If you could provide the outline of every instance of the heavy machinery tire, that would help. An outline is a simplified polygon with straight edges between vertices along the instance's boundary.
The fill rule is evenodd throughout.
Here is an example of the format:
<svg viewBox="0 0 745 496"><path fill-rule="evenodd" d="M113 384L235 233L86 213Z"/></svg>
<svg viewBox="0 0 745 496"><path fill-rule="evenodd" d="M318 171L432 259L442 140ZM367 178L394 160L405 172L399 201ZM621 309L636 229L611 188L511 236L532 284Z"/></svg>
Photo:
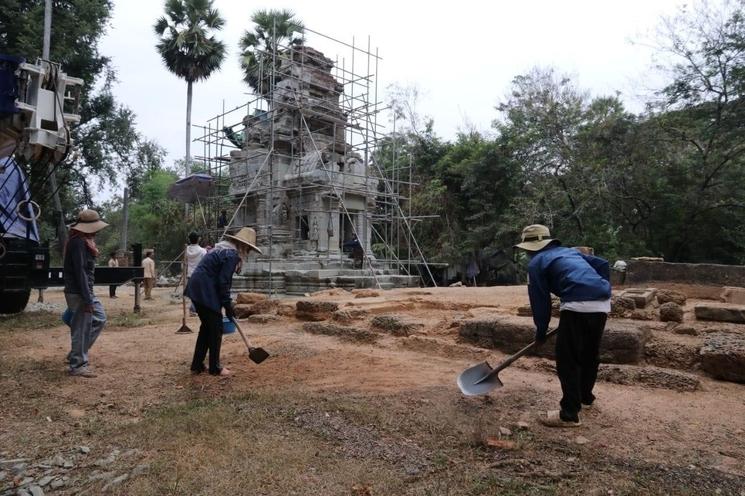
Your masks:
<svg viewBox="0 0 745 496"><path fill-rule="evenodd" d="M18 291L6 291L0 292L0 314L13 314L22 312L28 303L31 291L30 290Z"/></svg>

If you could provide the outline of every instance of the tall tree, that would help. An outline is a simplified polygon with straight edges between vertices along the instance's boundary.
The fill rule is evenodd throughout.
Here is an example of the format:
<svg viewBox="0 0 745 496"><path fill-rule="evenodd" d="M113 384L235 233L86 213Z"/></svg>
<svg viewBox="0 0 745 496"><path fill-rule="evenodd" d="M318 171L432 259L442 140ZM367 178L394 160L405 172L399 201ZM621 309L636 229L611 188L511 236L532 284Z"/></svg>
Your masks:
<svg viewBox="0 0 745 496"><path fill-rule="evenodd" d="M156 46L168 70L187 82L186 133L186 142L185 157L186 175L190 175L190 163L192 87L194 82L207 79L213 72L218 70L225 56L225 45L214 37L213 32L221 30L225 22L217 9L213 8L213 0L167 0L165 6L165 15L159 18L153 27L160 39Z"/></svg>
<svg viewBox="0 0 745 496"><path fill-rule="evenodd" d="M111 89L116 80L109 58L99 52L99 41L105 33L113 8L111 0L67 0L63 2L53 2L50 60L60 63L66 74L84 79L80 100L81 121L72 130L74 149L56 171L65 215L70 218L83 204L94 206L93 196L96 186L113 186L121 177L120 170L139 167L138 161L130 159L146 141L136 132L133 113L114 99ZM32 62L42 54L45 0L0 0L0 53L21 56ZM53 236L46 224L54 221L54 212L43 203L42 207L43 222L41 227L45 240ZM44 201L44 197L37 197L37 201Z"/></svg>
<svg viewBox="0 0 745 496"><path fill-rule="evenodd" d="M244 80L258 95L265 96L269 93L271 84L270 78L272 65L279 65L279 60L275 55L275 51L281 51L284 47L301 45L304 41L304 27L301 21L297 19L292 11L288 10L257 10L250 19L256 25L253 32L246 30L239 42L241 66L244 72ZM275 84L282 78L275 76Z"/></svg>
<svg viewBox="0 0 745 496"><path fill-rule="evenodd" d="M698 4L692 11L682 10L674 17L663 20L661 50L672 58L672 81L659 94L654 121L664 133L670 153L662 165L669 170L668 176L675 190L673 216L675 231L665 246L665 255L672 259L682 259L699 261L715 259L736 263L745 260L745 236L740 229L731 229L736 225L741 225L745 216L745 194L741 186L745 180L745 29L744 0L724 1L715 8L705 2ZM711 239L719 239L713 247Z"/></svg>

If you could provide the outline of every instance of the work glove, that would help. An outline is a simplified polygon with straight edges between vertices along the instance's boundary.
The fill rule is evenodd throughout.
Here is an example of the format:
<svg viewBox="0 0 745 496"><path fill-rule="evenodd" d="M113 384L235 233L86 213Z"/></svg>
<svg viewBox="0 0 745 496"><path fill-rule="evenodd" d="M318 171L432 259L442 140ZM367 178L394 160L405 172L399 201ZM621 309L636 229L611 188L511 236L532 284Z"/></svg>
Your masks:
<svg viewBox="0 0 745 496"><path fill-rule="evenodd" d="M537 346L541 346L545 343L547 339L546 335L546 331L540 331L536 330L535 337L535 341Z"/></svg>

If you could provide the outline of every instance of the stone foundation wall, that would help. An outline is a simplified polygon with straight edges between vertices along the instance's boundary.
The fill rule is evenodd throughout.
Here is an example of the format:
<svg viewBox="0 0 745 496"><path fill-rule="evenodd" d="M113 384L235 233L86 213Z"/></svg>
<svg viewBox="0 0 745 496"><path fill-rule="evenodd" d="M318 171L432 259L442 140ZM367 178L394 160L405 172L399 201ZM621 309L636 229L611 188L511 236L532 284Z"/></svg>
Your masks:
<svg viewBox="0 0 745 496"><path fill-rule="evenodd" d="M710 264L692 264L628 260L626 284L637 284L652 281L665 281L692 284L727 286L745 286L745 266Z"/></svg>

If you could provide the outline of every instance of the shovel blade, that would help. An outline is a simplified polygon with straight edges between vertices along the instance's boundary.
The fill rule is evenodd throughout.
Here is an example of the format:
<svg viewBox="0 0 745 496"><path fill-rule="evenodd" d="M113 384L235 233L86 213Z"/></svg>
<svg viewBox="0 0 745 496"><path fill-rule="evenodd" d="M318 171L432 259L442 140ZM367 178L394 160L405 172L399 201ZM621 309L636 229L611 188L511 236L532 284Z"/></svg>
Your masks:
<svg viewBox="0 0 745 496"><path fill-rule="evenodd" d="M494 369L486 362L482 362L465 370L458 376L457 383L461 391L464 395L471 396L485 395L497 388L501 388L503 385L497 374L487 379L484 378Z"/></svg>
<svg viewBox="0 0 745 496"><path fill-rule="evenodd" d="M259 364L265 360L271 355L262 348L250 348L249 353L249 357L254 363Z"/></svg>
<svg viewBox="0 0 745 496"><path fill-rule="evenodd" d="M183 324L176 332L177 334L181 334L192 333L194 332L185 324Z"/></svg>

